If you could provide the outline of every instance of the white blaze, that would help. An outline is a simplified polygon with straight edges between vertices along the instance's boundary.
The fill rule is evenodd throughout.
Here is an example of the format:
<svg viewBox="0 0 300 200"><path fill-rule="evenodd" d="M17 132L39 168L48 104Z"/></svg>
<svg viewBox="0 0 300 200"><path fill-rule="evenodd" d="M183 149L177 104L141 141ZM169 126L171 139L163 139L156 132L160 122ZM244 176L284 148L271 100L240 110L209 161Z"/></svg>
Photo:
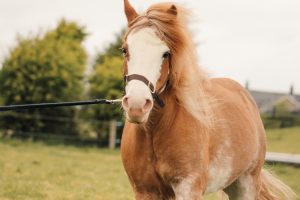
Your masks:
<svg viewBox="0 0 300 200"><path fill-rule="evenodd" d="M137 74L141 75L145 77L155 86L158 79L159 79L160 75L161 66L163 61L163 54L169 50L167 46L155 33L154 29L150 28L143 28L143 29L130 33L127 39L128 50L129 54L129 60L127 64L128 70L128 75L133 74ZM152 97L149 88L143 83L140 81L134 80L130 81L126 87L126 92L127 96L134 98L143 98L152 99Z"/></svg>

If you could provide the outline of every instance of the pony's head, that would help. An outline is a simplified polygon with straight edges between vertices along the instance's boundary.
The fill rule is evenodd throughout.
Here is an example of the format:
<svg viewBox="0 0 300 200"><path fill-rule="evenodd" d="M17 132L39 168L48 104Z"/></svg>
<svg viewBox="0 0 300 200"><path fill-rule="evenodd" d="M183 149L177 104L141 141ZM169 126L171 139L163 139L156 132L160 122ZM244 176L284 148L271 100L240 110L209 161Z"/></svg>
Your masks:
<svg viewBox="0 0 300 200"><path fill-rule="evenodd" d="M157 7L154 6L148 9L144 15L138 15L134 8L129 4L128 0L124 0L125 13L128 21L128 30L125 36L124 43L122 49L124 57L124 80L126 85L125 90L126 94L123 98L122 105L126 113L127 120L134 123L142 123L146 122L156 102L161 107L163 107L163 103L158 96L161 93L163 93L170 78L171 56L175 50L174 39L171 39L170 34L175 34L171 37L176 37L176 32L171 33L173 25L176 23L177 11L176 5L168 4L161 4Z"/></svg>

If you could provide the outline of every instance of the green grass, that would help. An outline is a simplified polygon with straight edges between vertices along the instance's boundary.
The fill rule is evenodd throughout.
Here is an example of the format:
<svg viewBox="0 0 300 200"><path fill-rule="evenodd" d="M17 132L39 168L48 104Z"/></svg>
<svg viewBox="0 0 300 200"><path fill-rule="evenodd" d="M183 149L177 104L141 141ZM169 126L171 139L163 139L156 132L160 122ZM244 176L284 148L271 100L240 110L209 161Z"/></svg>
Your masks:
<svg viewBox="0 0 300 200"><path fill-rule="evenodd" d="M132 199L132 193L126 176L122 167L120 158L119 151L114 151L102 150L95 148L79 148L59 146L45 146L42 144L15 141L7 143L0 142L0 199L26 200L27 199L53 199L57 200L72 199L80 200L95 199L104 200L125 199Z"/></svg>
<svg viewBox="0 0 300 200"><path fill-rule="evenodd" d="M133 194L127 178L122 167L119 150L111 151L103 149L93 148L80 148L58 145L54 146L50 146L40 143L36 143L13 140L8 141L0 141L0 200L37 200L41 199L68 200L125 200L133 199ZM293 128L289 129L268 131L268 150L273 151L295 153L300 153L300 128ZM282 165L267 165L266 168L274 172L286 183L289 185L300 195L300 168ZM205 198L205 200L212 200L217 199L217 194L212 194Z"/></svg>
<svg viewBox="0 0 300 200"><path fill-rule="evenodd" d="M300 196L300 168L285 165L277 164L275 165L266 165L265 168L270 171L274 174L282 181L290 186L295 192L298 196L299 198Z"/></svg>
<svg viewBox="0 0 300 200"><path fill-rule="evenodd" d="M267 130L267 151L277 152L294 153L300 154L300 127L293 127L295 128L277 129L273 129Z"/></svg>
<svg viewBox="0 0 300 200"><path fill-rule="evenodd" d="M294 128L278 129L273 129L267 130L267 151L276 152L291 153L296 154L300 154L300 127L292 127ZM300 196L300 168L284 165L276 164L278 165L266 165L266 168L270 170L276 174L281 180L291 186L298 196Z"/></svg>

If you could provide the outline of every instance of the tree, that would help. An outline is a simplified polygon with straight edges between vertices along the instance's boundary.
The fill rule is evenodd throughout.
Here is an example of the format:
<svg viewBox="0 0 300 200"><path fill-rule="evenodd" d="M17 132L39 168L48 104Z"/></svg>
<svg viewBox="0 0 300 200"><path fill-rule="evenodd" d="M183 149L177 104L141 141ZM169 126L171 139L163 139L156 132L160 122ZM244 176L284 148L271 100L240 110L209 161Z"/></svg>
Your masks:
<svg viewBox="0 0 300 200"><path fill-rule="evenodd" d="M93 73L89 79L90 83L90 90L89 94L91 98L95 98L116 99L121 98L123 94L123 75L122 71L123 59L116 56L112 57L104 57L104 60L102 64L97 64L94 69ZM122 117L122 113L121 108L117 106L97 105L97 107L93 109L92 115L96 118L102 120L119 119Z"/></svg>
<svg viewBox="0 0 300 200"><path fill-rule="evenodd" d="M101 53L97 57L91 74L89 78L90 87L89 90L89 96L92 98L99 98L114 99L121 98L123 94L123 72L122 68L123 64L123 58L120 49L122 45L122 37L124 33L124 29L118 34L116 35L116 39ZM105 120L116 119L120 120L122 117L122 112L119 106L109 107L104 105L100 105L95 109L93 109L92 116L97 119Z"/></svg>
<svg viewBox="0 0 300 200"><path fill-rule="evenodd" d="M276 113L276 117L286 117L290 115L291 114L289 102L287 101L282 101L278 103L275 106Z"/></svg>
<svg viewBox="0 0 300 200"><path fill-rule="evenodd" d="M116 35L116 39L101 53L99 53L97 57L93 66L93 69L89 78L89 94L90 98L120 99L123 95L123 59L122 54L120 50L122 43L122 35L124 34L124 30L122 30L121 33ZM86 109L87 115L92 118L98 120L93 126L97 133L98 138L104 139L108 139L108 124L104 121L121 120L123 116L123 113L120 105L113 105L109 106L105 105L95 105L97 106L92 106Z"/></svg>
<svg viewBox="0 0 300 200"><path fill-rule="evenodd" d="M16 46L10 52L9 56L4 60L0 74L0 91L4 104L23 104L43 102L69 101L82 98L83 86L83 78L87 60L87 55L85 49L81 46L86 36L84 28L79 26L74 22L68 22L62 19L56 28L40 36L35 36L28 38L19 38ZM7 129L12 129L16 131L30 132L34 131L54 133L76 133L76 114L77 110L74 108L57 108L53 109L33 110L13 112L2 115L2 128Z"/></svg>

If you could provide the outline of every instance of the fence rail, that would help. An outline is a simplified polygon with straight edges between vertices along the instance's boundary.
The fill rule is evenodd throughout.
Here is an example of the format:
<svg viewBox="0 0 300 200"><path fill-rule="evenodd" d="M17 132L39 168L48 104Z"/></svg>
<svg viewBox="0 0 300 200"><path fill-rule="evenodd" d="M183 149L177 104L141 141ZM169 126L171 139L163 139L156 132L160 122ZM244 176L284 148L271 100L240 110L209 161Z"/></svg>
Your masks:
<svg viewBox="0 0 300 200"><path fill-rule="evenodd" d="M11 135L4 135L0 131L0 140L3 139L17 138L20 139L30 139L34 141L42 141L46 143L55 144L63 144L81 146L92 146L105 147L110 146L110 148L118 147L120 144L120 138L113 134L108 134L114 139L109 139L108 135L106 139L104 138L100 139L91 137L82 137L75 135L61 135L42 133L27 133L29 132L14 133ZM267 152L265 160L268 163L280 163L300 167L300 154L292 154L273 152Z"/></svg>
<svg viewBox="0 0 300 200"><path fill-rule="evenodd" d="M291 165L298 166L300 166L300 155L298 154L292 154L272 152L267 152L266 157L266 162L271 163L279 163Z"/></svg>

